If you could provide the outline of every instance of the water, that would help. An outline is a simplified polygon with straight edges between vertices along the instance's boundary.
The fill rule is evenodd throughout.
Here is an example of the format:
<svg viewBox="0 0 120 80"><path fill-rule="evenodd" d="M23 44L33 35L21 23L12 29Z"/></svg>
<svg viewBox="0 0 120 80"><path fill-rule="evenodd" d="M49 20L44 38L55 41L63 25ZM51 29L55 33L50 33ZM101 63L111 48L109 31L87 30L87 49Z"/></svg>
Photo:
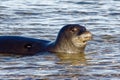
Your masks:
<svg viewBox="0 0 120 80"><path fill-rule="evenodd" d="M29 56L25 57L15 56L5 56L1 55L0 58L0 79L15 79L19 80L23 79L28 80L38 79L49 80L82 80L82 79L86 80L90 79L95 80L103 79L101 80L119 80L120 76L120 22L120 1L118 0L99 0L101 1L93 0L39 0L0 0L0 35L16 35L29 37L46 39L51 40L55 40L55 39L60 28L67 24L74 23L83 25L93 33L93 35L94 39L88 43L88 45L85 51L85 54L69 55L57 55L53 54L41 55Z"/></svg>

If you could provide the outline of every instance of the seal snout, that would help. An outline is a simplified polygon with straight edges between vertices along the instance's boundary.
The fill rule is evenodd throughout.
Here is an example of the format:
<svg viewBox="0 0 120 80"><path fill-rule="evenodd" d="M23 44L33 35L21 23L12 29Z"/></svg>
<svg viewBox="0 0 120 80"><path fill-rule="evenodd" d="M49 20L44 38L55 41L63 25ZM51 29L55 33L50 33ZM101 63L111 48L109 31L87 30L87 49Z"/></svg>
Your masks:
<svg viewBox="0 0 120 80"><path fill-rule="evenodd" d="M84 42L88 41L92 39L92 34L88 31L85 32L81 35L83 39L83 43Z"/></svg>

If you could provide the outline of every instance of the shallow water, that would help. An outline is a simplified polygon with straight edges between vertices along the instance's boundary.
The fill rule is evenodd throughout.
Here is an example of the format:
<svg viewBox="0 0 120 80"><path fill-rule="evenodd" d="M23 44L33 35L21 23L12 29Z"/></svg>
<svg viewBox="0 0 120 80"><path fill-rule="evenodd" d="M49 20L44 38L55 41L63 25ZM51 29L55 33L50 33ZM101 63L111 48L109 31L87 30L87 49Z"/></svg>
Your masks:
<svg viewBox="0 0 120 80"><path fill-rule="evenodd" d="M71 80L80 80L84 79L86 80L91 79L95 80L98 79L110 80L108 79L116 80L120 78L120 22L120 1L118 0L99 0L101 1L93 0L74 0L76 1L70 0L26 0L0 0L0 35L16 35L29 37L46 39L51 40L55 40L55 39L60 28L65 25L74 23L83 25L92 32L94 39L88 43L88 45L84 54L73 55L62 55L58 54L58 55L51 54L30 56L26 57L14 56L6 56L0 55L0 79L15 79L19 80L23 79L28 80L38 79L49 80Z"/></svg>

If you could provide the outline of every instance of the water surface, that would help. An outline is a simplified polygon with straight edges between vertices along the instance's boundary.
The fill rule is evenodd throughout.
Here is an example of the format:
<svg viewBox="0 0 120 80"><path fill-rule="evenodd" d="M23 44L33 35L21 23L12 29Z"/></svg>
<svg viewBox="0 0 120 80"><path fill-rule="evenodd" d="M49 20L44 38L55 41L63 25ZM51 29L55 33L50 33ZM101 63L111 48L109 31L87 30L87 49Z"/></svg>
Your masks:
<svg viewBox="0 0 120 80"><path fill-rule="evenodd" d="M6 56L0 55L0 79L15 79L19 80L22 79L31 80L35 79L56 80L65 80L70 79L77 80L86 79L84 80L93 79L93 80L100 79L108 80L110 79L115 80L119 80L120 76L120 1L118 0L99 0L101 1L93 0L40 0L0 0L0 35L16 35L36 38L41 39L55 40L55 39L60 28L67 24L72 24L72 23L84 25L88 29L92 32L94 38L93 40L89 42L84 54L72 55L56 55L52 54L42 55L38 55L25 57L13 56Z"/></svg>

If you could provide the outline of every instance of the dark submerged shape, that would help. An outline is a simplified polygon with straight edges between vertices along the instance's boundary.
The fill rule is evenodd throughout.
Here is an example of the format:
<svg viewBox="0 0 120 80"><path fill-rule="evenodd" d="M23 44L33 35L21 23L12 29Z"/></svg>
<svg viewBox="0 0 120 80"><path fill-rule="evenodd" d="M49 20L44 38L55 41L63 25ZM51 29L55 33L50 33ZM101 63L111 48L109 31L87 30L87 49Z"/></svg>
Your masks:
<svg viewBox="0 0 120 80"><path fill-rule="evenodd" d="M88 31L86 29L84 26L81 26L77 24L69 24L65 26L60 30L58 35L55 41L56 42L53 42L45 40L36 39L23 37L17 36L0 36L0 53L14 54L19 55L32 55L36 54L40 52L47 51L51 52L68 53L83 53L86 45L86 42L90 40L92 38L92 34Z"/></svg>
<svg viewBox="0 0 120 80"><path fill-rule="evenodd" d="M33 55L42 51L45 51L45 49L47 45L47 43L51 42L49 41L41 40L37 39L29 38L17 36L0 36L0 53L4 53L5 55L5 53L9 54L24 55Z"/></svg>

